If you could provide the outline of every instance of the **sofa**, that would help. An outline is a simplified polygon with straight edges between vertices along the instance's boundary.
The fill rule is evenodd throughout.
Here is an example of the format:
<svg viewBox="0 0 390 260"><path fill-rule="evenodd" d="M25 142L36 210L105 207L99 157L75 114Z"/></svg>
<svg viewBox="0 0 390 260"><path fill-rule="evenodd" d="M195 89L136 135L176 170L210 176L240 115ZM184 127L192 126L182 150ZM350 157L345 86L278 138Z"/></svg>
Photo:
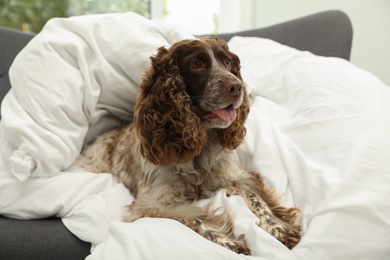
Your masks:
<svg viewBox="0 0 390 260"><path fill-rule="evenodd" d="M222 34L218 36L227 41L235 35L267 38L300 50L306 50L318 55L330 57L338 57L346 60L350 59L353 32L350 20L346 14L340 11L333 10L314 14L267 27L233 33ZM81 240L71 233L63 224L60 219L54 217L45 219L25 220L17 220L0 215L0 259L85 259L90 253L91 244ZM0 27L0 95L2 100L11 87L8 74L9 69L16 55L35 35ZM0 198L2 200L8 198Z"/></svg>

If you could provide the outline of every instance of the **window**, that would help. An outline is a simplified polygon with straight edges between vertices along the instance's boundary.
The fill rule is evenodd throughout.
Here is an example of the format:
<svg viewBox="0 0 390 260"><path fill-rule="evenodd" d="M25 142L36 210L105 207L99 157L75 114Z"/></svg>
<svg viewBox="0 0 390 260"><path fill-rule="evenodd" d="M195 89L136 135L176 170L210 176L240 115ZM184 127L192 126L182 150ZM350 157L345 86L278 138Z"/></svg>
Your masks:
<svg viewBox="0 0 390 260"><path fill-rule="evenodd" d="M196 35L201 34L222 33L254 28L255 0L162 0L151 0L151 17L156 18L161 18L178 24L183 27L188 31Z"/></svg>
<svg viewBox="0 0 390 260"><path fill-rule="evenodd" d="M0 0L0 25L17 29L29 32L39 32L48 20L54 17L67 17L77 15L102 13L131 11L136 12L146 17L150 17L150 0Z"/></svg>
<svg viewBox="0 0 390 260"><path fill-rule="evenodd" d="M202 34L213 33L218 32L218 16L219 12L220 0L195 0L197 1L189 0L168 0L166 6L166 14L163 18L168 21L174 23L178 23L188 31L193 34Z"/></svg>
<svg viewBox="0 0 390 260"><path fill-rule="evenodd" d="M253 24L254 0L0 0L0 25L18 29L29 32L39 32L47 21L53 17L67 17L77 15L133 11L142 15L148 18L161 18L179 25L191 33L196 34L208 34L220 32L236 31L250 28Z"/></svg>

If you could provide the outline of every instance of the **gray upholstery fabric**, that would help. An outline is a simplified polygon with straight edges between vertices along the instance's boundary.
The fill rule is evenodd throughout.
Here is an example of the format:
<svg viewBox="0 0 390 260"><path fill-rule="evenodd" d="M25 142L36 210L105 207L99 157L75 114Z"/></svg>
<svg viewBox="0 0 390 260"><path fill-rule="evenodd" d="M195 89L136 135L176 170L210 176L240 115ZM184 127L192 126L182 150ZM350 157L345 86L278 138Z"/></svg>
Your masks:
<svg viewBox="0 0 390 260"><path fill-rule="evenodd" d="M245 31L237 33L220 34L219 37L227 41L232 37L236 35L251 37L249 36L267 38L295 48L299 50L307 50L317 55L332 57L339 57L348 60L350 59L353 32L350 20L346 14L340 11L336 11L332 10L314 14L286 22L263 28Z"/></svg>
<svg viewBox="0 0 390 260"><path fill-rule="evenodd" d="M0 259L83 259L89 254L90 244L78 239L65 228L60 219L55 218L28 221L16 220L0 217ZM350 21L346 15L339 11L327 11L268 27L230 34L220 34L221 38L228 40L235 35L269 38L301 50L307 50L319 55L339 57L349 59L351 50L352 36L352 27ZM8 75L9 68L14 58L21 49L35 36L0 27L0 101L4 98L10 87Z"/></svg>
<svg viewBox="0 0 390 260"><path fill-rule="evenodd" d="M47 219L22 221L24 220L16 220L0 217L0 259L35 259L53 259L57 260L84 259L89 254L91 245L88 243L80 240L69 231L67 229L62 223L60 219L53 218Z"/></svg>
<svg viewBox="0 0 390 260"><path fill-rule="evenodd" d="M0 100L2 100L5 95L8 91L10 87L8 73L10 67L15 57L22 48L32 39L34 35L30 34L23 33L15 30L11 30L0 26Z"/></svg>

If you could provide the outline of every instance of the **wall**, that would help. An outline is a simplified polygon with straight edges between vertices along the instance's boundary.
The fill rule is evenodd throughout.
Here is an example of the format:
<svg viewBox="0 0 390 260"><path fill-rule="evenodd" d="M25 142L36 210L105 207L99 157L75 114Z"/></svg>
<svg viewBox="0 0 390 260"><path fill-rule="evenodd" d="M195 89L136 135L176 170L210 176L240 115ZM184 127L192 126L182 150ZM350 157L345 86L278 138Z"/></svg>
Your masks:
<svg viewBox="0 0 390 260"><path fill-rule="evenodd" d="M256 0L219 0L220 7L220 11L218 15L218 19L219 25L218 32L220 33L229 32L233 32L248 29L255 27L254 12L254 7L256 3Z"/></svg>
<svg viewBox="0 0 390 260"><path fill-rule="evenodd" d="M267 0L253 0L254 4L253 13L255 27L263 27L317 12L334 9L342 10L350 17L353 26L354 34L351 58L351 62L359 67L372 73L382 80L386 85L390 86L390 0L345 0L341 1L337 0L293 0L275 0L271 1Z"/></svg>

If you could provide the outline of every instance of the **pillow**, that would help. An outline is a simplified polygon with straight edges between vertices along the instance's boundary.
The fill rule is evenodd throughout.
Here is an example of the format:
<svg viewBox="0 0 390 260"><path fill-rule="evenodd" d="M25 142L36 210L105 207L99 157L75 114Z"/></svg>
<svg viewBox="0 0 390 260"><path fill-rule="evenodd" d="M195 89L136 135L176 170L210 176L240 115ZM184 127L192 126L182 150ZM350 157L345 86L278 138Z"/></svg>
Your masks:
<svg viewBox="0 0 390 260"><path fill-rule="evenodd" d="M50 20L43 29L21 52L16 58L10 69L10 79L12 88L3 100L1 125L4 129L5 138L1 153L6 164L20 181L30 177L50 176L69 167L78 155L86 137L89 141L93 136L88 135L90 128L96 134L126 121L132 113L143 71L150 65L149 58L160 46L169 45L179 40L193 37L171 25L158 21L152 21L133 13L115 14L94 15ZM100 127L89 127L96 124Z"/></svg>

